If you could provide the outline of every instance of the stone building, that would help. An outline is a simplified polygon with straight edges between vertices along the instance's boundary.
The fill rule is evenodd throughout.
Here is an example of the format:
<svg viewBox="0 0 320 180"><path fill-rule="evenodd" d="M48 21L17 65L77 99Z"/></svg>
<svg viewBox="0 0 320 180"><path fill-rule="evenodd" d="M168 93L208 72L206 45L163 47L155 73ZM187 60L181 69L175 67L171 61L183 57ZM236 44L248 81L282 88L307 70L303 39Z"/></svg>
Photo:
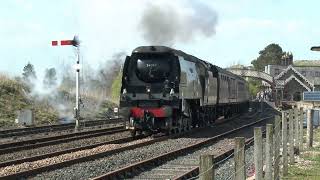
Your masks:
<svg viewBox="0 0 320 180"><path fill-rule="evenodd" d="M265 67L265 72L273 76L276 84L275 90L276 88L277 99L285 101L298 101L302 100L302 93L305 91L320 91L320 66L295 66L291 63L286 65L285 64L281 65L269 65ZM289 62L291 61L286 61Z"/></svg>

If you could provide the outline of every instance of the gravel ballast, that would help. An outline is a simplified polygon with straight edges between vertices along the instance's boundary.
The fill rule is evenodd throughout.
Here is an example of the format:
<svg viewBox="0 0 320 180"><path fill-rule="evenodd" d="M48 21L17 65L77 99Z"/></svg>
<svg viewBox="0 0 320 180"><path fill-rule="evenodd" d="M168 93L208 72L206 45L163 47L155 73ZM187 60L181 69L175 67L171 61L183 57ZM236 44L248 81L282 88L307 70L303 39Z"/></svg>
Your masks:
<svg viewBox="0 0 320 180"><path fill-rule="evenodd" d="M0 176L3 176L27 170L45 166L65 161L82 157L107 151L114 149L144 142L152 140L152 138L148 137L150 138L146 138L139 140L133 141L128 143L118 144L109 144L86 150L83 150L75 152L65 154L50 158L48 158L32 162L28 162L16 165L9 166L2 168L0 168Z"/></svg>
<svg viewBox="0 0 320 180"><path fill-rule="evenodd" d="M55 136L68 134L73 133L74 133L74 129L67 129L63 130L59 130L43 132L20 136L16 136L4 138L0 138L0 144L16 142L28 140L39 138ZM113 123L111 124L106 124L94 126L91 126L83 127L84 128L80 131L92 131L92 130L105 128L119 126L123 125L123 123Z"/></svg>
<svg viewBox="0 0 320 180"><path fill-rule="evenodd" d="M170 139L166 141L160 142L131 150L126 151L95 160L89 162L85 162L77 164L64 168L40 174L32 178L34 179L45 179L49 177L52 179L86 179L94 177L117 169L128 165L134 163L157 156L167 152L181 148L185 146L193 144L204 140L215 135L220 134L234 128L235 126L239 127L242 124L247 124L249 120L242 120L238 118L237 122L228 123L223 125L216 126L208 130L204 131L199 131L190 136L186 136L181 138L174 139Z"/></svg>
<svg viewBox="0 0 320 180"><path fill-rule="evenodd" d="M149 145L144 147L138 148L109 156L105 158L98 159L93 161L76 164L66 168L60 169L45 173L37 175L34 179L44 179L48 177L51 179L86 179L91 178L104 173L115 170L121 167L150 158L157 156L162 154L182 147L188 145L204 140L203 138L193 138L195 139L187 138L181 138L177 139L172 139L165 141Z"/></svg>
<svg viewBox="0 0 320 180"><path fill-rule="evenodd" d="M194 168L199 166L199 159L201 155L206 154L210 154L216 156L221 154L234 148L234 137L242 137L249 138L253 137L253 127L251 128L246 129L242 130L216 142L209 145L186 155L180 156L173 160L164 163L164 164L141 173L131 179L149 179L153 178L164 179L172 179L185 173L189 171ZM228 164L230 160L226 162L227 166L222 166L222 170L216 169L217 178L221 176L222 177L218 179L225 179L232 174L234 167ZM251 160L247 157L247 162ZM256 125L254 127L258 127L261 125ZM250 154L247 155L250 156Z"/></svg>
<svg viewBox="0 0 320 180"><path fill-rule="evenodd" d="M55 145L41 147L34 149L19 151L7 154L0 155L0 162L10 161L12 160L19 159L32 156L45 154L63 150L72 148L81 147L94 144L113 140L125 137L129 137L131 133L127 132L122 132L120 133L110 134L96 137L77 140L65 143L63 143Z"/></svg>

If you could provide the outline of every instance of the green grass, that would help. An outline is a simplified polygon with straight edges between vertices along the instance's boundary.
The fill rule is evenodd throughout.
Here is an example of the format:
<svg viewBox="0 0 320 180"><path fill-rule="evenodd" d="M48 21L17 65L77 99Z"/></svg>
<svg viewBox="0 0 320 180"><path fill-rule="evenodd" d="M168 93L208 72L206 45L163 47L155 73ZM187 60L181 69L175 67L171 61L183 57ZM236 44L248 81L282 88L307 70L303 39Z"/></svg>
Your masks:
<svg viewBox="0 0 320 180"><path fill-rule="evenodd" d="M281 178L284 179L292 179L315 180L319 180L320 178L320 130L316 129L315 131L314 129L314 147L309 149L302 153L301 157L303 158L303 161L299 162L294 165L289 167L289 169L288 176Z"/></svg>
<svg viewBox="0 0 320 180"><path fill-rule="evenodd" d="M121 70L114 80L111 87L111 99L114 103L118 104L119 102L120 93L122 80L122 72Z"/></svg>
<svg viewBox="0 0 320 180"><path fill-rule="evenodd" d="M75 101L75 95L69 93L69 90L61 88L57 88L57 94L52 96L43 96L39 97L30 95L30 88L18 78L14 79L6 75L0 73L0 128L6 128L12 126L17 126L14 122L17 117L17 111L24 109L30 109L34 111L35 125L46 124L52 124L58 122L59 115L64 116L74 113L72 109ZM81 116L84 118L104 118L108 115L112 115L113 109L117 104L113 102L119 102L119 96L121 84L121 74L120 72L112 85L112 101L111 101L106 98L101 98L101 94L97 93L82 95L83 107L81 105ZM67 113L63 111L58 112L57 105L62 103L67 109Z"/></svg>
<svg viewBox="0 0 320 180"><path fill-rule="evenodd" d="M56 111L44 101L35 101L28 95L29 89L25 84L4 74L0 74L0 127L15 126L14 121L17 116L17 111L23 109L30 109L34 110L35 120L35 124L49 124L54 122L58 120Z"/></svg>

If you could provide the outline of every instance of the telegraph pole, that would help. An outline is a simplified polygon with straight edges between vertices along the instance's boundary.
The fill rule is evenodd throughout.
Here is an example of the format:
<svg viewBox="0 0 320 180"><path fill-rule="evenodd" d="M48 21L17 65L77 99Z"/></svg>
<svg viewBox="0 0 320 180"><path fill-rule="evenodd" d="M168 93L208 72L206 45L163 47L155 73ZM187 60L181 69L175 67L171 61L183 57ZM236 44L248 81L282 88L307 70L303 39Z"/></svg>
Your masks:
<svg viewBox="0 0 320 180"><path fill-rule="evenodd" d="M80 127L80 105L81 101L80 96L80 42L77 36L74 36L73 40L61 40L59 45L59 41L52 41L52 46L56 46L60 45L62 46L66 45L70 45L74 46L76 51L77 57L77 61L75 66L76 72L76 104L74 108L74 116L76 120L75 127L75 131L78 131Z"/></svg>

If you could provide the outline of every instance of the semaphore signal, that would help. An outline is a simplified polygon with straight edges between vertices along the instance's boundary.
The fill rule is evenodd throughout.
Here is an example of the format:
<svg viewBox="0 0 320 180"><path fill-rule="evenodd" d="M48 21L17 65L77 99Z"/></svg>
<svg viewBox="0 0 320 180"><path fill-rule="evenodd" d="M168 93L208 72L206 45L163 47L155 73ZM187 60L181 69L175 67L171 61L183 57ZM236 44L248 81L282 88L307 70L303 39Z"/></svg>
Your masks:
<svg viewBox="0 0 320 180"><path fill-rule="evenodd" d="M74 36L73 40L59 40L61 41L55 40L51 42L52 46L58 46L71 45L77 47L80 45L80 42L77 36Z"/></svg>
<svg viewBox="0 0 320 180"><path fill-rule="evenodd" d="M78 131L80 123L79 124L80 118L80 101L81 103L80 94L80 81L79 83L80 77L80 52L79 45L80 47L80 42L77 36L73 36L75 37L71 40L62 40L58 41L56 40L51 42L52 46L60 46L71 45L75 47L76 47L77 52L77 56L76 73L76 105L74 109L74 113L76 120L75 130Z"/></svg>

